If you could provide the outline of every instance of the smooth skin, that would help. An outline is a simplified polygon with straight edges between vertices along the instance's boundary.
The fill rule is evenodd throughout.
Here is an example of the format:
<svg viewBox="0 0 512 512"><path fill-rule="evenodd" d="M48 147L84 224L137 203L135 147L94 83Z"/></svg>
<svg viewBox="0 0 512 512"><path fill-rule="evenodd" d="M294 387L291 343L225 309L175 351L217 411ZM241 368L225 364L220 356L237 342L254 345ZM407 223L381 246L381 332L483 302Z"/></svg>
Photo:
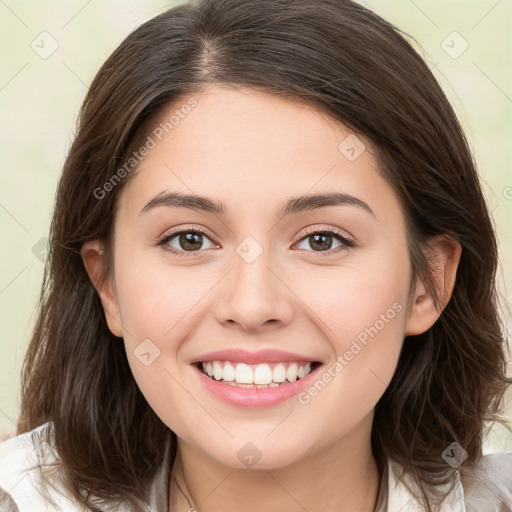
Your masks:
<svg viewBox="0 0 512 512"><path fill-rule="evenodd" d="M440 314L419 278L410 295L411 271L403 212L396 194L381 175L370 146L352 162L337 148L351 131L314 108L255 89L213 84L193 96L199 103L151 150L120 194L115 220L113 268L109 277L99 281L104 260L101 240L86 241L82 249L83 262L98 292L112 333L123 338L130 367L143 394L160 419L178 435L178 456L189 494L200 512L251 510L255 512L369 512L375 509L380 476L369 444L375 406L394 375L404 337L428 331ZM295 397L267 408L239 408L218 400L205 389L189 362L208 351L239 347L254 351L269 348L291 351L331 367L365 328L373 325L396 301L403 307L308 404L301 404ZM434 274L443 307L451 297L461 250L459 243L441 236L431 244L435 251ZM335 205L278 217L278 211L289 198L329 192L347 193L367 203L374 214L354 205ZM226 206L223 214L161 206L139 213L152 198L165 191L206 196ZM239 255L236 248L250 235L264 250L251 264ZM173 230L195 230L206 232L193 246L181 243L179 234L162 245L157 243ZM139 344L148 338L161 352L150 365L144 365L135 353ZM247 469L236 454L250 441L261 452L261 460ZM352 248L330 237L315 244L312 233L335 228L356 243ZM171 511L186 511L189 505L174 483L175 465L171 485ZM164 121L182 104L178 102L161 114ZM166 247L186 254L182 258Z"/></svg>

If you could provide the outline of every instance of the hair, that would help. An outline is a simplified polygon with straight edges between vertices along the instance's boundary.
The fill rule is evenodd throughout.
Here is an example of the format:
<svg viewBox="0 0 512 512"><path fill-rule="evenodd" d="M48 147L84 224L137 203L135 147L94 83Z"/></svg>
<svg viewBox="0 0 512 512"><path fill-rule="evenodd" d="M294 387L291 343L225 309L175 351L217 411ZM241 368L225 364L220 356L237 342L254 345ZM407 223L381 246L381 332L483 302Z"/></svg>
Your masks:
<svg viewBox="0 0 512 512"><path fill-rule="evenodd" d="M396 193L404 212L413 280L419 276L438 307L428 243L437 235L448 236L460 243L462 252L452 297L433 326L423 334L406 337L393 379L376 406L371 441L381 474L388 457L398 461L414 478L422 492L418 497L430 512L440 477L446 474L447 465L440 455L454 441L468 453L464 466L480 462L485 421L507 423L503 415L503 395L512 381L506 374L507 337L498 313L498 295L495 281L498 255L494 226L486 206L471 150L451 105L426 63L400 30L360 4L344 0L201 0L175 6L138 27L119 45L96 74L80 110L77 131L60 176L50 231L50 244L38 306L38 317L22 369L22 396L18 435L49 421L53 422L56 449L61 459L68 491L92 510L97 510L92 497L129 502L136 512L145 510L149 487L164 459L161 446L169 446L169 467L175 462L177 436L158 418L141 393L130 370L123 342L109 331L99 297L85 269L80 252L83 242L101 238L107 257L105 272L111 272L114 218L119 195L134 172L129 173L99 199L97 193L131 157L157 117L184 98L190 98L210 84L250 87L311 106L370 143L384 177Z"/></svg>

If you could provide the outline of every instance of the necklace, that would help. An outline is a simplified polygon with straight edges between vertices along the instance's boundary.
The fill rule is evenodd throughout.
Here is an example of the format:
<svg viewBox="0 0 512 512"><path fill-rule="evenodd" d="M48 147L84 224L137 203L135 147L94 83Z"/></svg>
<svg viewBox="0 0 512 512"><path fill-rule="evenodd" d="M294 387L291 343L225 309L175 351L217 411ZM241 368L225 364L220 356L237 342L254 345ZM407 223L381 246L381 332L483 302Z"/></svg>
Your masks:
<svg viewBox="0 0 512 512"><path fill-rule="evenodd" d="M188 493L184 491L180 483L180 479L186 487L188 492L188 487L185 480L183 469L181 458L180 457L176 473L174 476L174 481L179 490L187 502L189 506L187 512L199 512L195 506L195 502L193 506L190 499Z"/></svg>
<svg viewBox="0 0 512 512"><path fill-rule="evenodd" d="M177 485L181 493L184 497L188 503L189 507L187 512L200 512L194 507L193 507L187 495L183 490L178 482L176 480L176 485Z"/></svg>

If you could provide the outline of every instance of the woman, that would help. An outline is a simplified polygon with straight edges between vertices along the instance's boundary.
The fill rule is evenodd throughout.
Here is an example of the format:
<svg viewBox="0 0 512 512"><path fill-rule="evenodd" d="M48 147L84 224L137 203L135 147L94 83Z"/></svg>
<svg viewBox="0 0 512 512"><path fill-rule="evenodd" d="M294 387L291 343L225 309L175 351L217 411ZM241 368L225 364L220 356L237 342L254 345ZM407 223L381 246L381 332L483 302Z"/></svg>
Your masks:
<svg viewBox="0 0 512 512"><path fill-rule="evenodd" d="M17 436L0 446L0 483L8 503L24 512L48 502L57 510L222 510L394 511L403 510L512 510L511 454L481 457L484 421L504 421L499 415L507 386L505 342L497 312L495 285L497 254L495 235L468 144L453 111L428 67L394 27L361 5L346 1L276 1L204 0L175 7L142 25L125 39L98 72L83 104L78 132L62 171L51 229L51 248L38 320L24 366L22 404Z"/></svg>

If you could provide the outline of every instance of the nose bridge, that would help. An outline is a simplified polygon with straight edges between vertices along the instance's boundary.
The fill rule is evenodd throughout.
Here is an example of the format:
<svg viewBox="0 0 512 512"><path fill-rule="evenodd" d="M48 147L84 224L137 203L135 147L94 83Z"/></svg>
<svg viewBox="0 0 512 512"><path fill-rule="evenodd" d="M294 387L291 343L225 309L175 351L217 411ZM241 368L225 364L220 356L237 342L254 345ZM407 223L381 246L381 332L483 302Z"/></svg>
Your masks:
<svg viewBox="0 0 512 512"><path fill-rule="evenodd" d="M272 265L273 258L269 246L268 241L265 242L265 248L252 236L247 236L236 248L237 257L234 258L234 290L238 293L253 295L261 299L270 300L274 294L271 293L273 285L270 281L271 273L269 269Z"/></svg>
<svg viewBox="0 0 512 512"><path fill-rule="evenodd" d="M261 243L253 236L247 236L236 246L232 261L234 268L223 292L223 296L219 302L215 313L220 322L236 323L248 330L261 328L264 324L288 323L291 319L293 310L290 295L285 285L276 277L275 273L278 266L268 245L268 237Z"/></svg>

